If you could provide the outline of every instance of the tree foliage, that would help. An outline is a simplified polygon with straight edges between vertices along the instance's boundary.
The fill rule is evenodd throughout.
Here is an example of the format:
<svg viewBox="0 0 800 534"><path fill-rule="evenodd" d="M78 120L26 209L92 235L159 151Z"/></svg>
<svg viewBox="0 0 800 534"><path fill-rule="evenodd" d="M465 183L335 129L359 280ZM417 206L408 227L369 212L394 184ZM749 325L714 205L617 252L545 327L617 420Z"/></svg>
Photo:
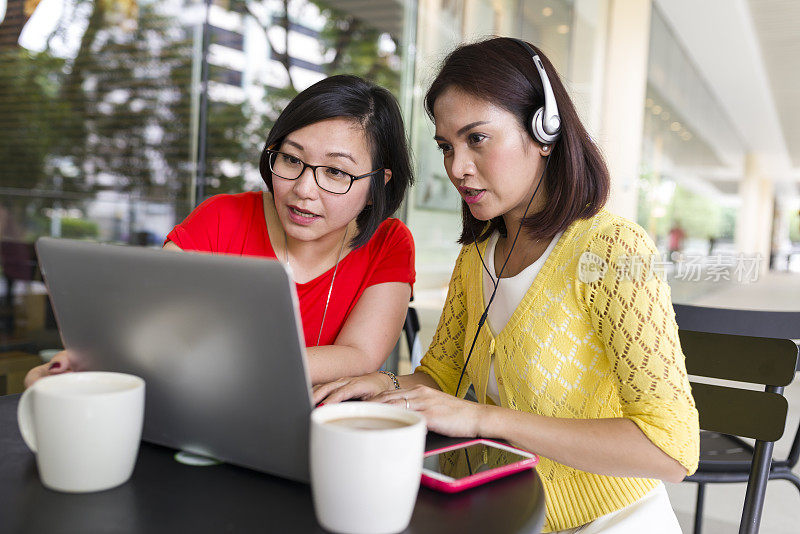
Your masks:
<svg viewBox="0 0 800 534"><path fill-rule="evenodd" d="M0 183L2 203L16 213L15 218L40 225L34 231L46 233L45 215L51 207L83 209L103 191L113 191L136 202L150 202L174 205L179 219L188 213L193 183L192 112L193 29L185 24L176 11L169 11L170 2L74 0L74 9L56 25L44 51L36 54L17 46L15 41L0 52ZM293 56L288 33L298 21L290 20L297 7L316 6L325 21L317 36L322 56L331 60L321 66L323 74L353 73L373 81L398 94L400 87L399 58L380 49L387 37L349 13L338 12L320 0L281 0L269 3L279 11L264 10L268 2L232 0L222 6L259 22L269 45L263 57L275 59L285 70L288 83L283 87L265 87L265 102L251 104L245 99L208 99L204 195L241 191L245 186L244 175L256 169L262 142L280 112L301 88L292 75ZM78 27L85 28L71 54L51 49L56 36ZM271 42L269 29L277 24L283 28L284 43ZM209 74L212 82L221 74L212 67Z"/></svg>

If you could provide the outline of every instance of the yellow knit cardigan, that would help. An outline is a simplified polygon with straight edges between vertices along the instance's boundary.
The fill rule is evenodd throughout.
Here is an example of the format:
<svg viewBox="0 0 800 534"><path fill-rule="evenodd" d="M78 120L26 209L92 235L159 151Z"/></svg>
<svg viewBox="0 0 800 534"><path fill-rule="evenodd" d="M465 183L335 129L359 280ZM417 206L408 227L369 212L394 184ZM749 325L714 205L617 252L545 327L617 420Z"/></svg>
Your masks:
<svg viewBox="0 0 800 534"><path fill-rule="evenodd" d="M495 369L502 406L551 417L584 419L625 417L633 421L654 444L684 465L689 475L696 470L699 451L698 415L691 395L670 296L653 242L638 225L602 210L597 216L573 222L563 234L505 327L496 334L485 325L481 330L458 394L462 397L472 382L479 401L485 403L491 356L495 356ZM484 307L482 268L474 245L463 247L453 271L446 303L435 335L419 369L431 376L445 393L456 394L454 390ZM635 502L659 483L651 479L611 477L580 471L543 457L537 469L544 486L547 503L545 532L572 528ZM478 246L485 251L486 241Z"/></svg>

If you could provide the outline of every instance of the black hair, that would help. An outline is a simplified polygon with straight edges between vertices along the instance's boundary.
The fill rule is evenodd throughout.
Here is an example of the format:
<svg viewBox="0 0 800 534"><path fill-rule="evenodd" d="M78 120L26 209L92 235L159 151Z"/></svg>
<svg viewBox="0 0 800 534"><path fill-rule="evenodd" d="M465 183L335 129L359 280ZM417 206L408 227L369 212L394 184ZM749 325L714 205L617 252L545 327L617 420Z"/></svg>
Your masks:
<svg viewBox="0 0 800 534"><path fill-rule="evenodd" d="M522 224L530 237L537 238L551 238L568 227L575 219L591 217L596 214L606 202L610 187L609 173L601 154L580 121L576 110L554 67L539 49L531 45L540 58L552 87L561 120L561 136L553 143L543 185L548 201L548 208L525 217ZM504 37L496 37L474 43L461 45L448 55L425 97L425 109L434 122L434 107L436 100L446 89L453 87L505 109L517 117L520 124L526 131L530 131L529 120L535 110L544 105L544 94L541 79L529 53L515 40ZM472 243L475 235L482 241L497 230L504 235L506 230L502 217L493 218L488 224L474 217L462 200L462 233L458 242L464 244Z"/></svg>
<svg viewBox="0 0 800 534"><path fill-rule="evenodd" d="M290 133L307 126L327 119L338 118L353 119L363 127L371 153L373 169L385 168L391 170L391 179L384 184L384 173L377 173L370 178L369 202L355 220L359 230L350 243L354 249L368 242L380 224L400 207L407 188L413 183L413 174L402 116L396 99L388 90L353 75L335 75L319 81L298 94L283 110L268 134L259 167L261 175L269 190L273 191L268 149L279 147Z"/></svg>

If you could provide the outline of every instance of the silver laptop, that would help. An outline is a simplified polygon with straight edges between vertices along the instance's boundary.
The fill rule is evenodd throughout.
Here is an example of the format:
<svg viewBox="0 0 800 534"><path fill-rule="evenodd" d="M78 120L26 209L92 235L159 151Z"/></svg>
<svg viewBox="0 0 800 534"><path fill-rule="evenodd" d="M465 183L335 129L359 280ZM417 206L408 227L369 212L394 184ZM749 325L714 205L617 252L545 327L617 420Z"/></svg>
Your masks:
<svg viewBox="0 0 800 534"><path fill-rule="evenodd" d="M120 371L140 376L147 382L143 440L209 457L291 479L308 482L308 433L312 399L294 285L280 262L264 259L188 253L89 243L41 237L35 246L65 347L75 351L78 370Z"/></svg>

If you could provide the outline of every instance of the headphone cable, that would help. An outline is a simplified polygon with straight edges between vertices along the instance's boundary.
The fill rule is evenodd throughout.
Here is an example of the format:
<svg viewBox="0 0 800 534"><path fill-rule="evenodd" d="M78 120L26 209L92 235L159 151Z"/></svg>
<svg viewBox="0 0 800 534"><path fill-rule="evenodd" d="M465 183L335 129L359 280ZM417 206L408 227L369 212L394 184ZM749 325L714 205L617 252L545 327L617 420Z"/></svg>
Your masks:
<svg viewBox="0 0 800 534"><path fill-rule="evenodd" d="M474 349L479 333L487 318L489 309L495 297L502 275L514 249L522 227L524 219L541 185L549 163L550 154L548 154L537 185L526 207L516 233L510 249L505 259L500 271L495 280L488 268L479 249L478 244L473 231L473 242L484 269L489 275L493 282L494 287L488 302L480 319L466 359L465 360L454 394L458 397L458 393L466 368Z"/></svg>

